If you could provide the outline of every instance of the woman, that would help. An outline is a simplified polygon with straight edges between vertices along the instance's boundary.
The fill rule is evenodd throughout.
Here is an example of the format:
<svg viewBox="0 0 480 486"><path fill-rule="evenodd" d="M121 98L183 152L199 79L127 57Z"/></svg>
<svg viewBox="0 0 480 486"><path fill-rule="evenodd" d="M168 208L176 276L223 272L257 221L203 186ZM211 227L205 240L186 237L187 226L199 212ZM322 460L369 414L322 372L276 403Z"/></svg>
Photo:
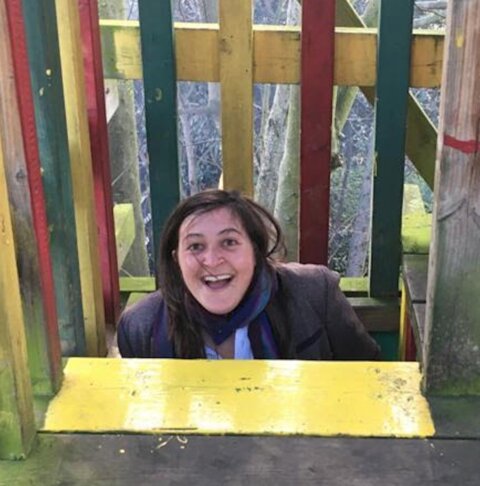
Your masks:
<svg viewBox="0 0 480 486"><path fill-rule="evenodd" d="M367 333L340 289L338 275L322 266L279 262L284 252L282 233L278 223L268 211L253 201L236 192L209 190L187 198L180 203L166 222L160 246L158 281L159 290L126 310L121 317L118 328L119 351L123 357L273 359L356 359L369 360L378 358L379 348Z"/></svg>

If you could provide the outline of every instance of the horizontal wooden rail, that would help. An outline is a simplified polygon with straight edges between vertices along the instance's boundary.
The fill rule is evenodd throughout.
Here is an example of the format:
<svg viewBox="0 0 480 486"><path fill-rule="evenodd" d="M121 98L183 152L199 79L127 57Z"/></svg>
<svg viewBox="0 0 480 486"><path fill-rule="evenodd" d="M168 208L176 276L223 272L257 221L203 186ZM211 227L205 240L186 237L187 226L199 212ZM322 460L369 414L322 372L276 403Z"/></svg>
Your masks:
<svg viewBox="0 0 480 486"><path fill-rule="evenodd" d="M253 78L255 83L300 83L300 27L254 25L253 30ZM218 82L220 78L219 47L219 31L218 24L209 24L175 23L175 43L177 76L178 80L189 81ZM334 81L336 85L374 86L376 78L376 57L377 33L376 29L359 28L337 28L335 38L335 62ZM104 72L106 78L125 79L142 79L139 26L137 21L102 20L100 24L102 37ZM440 85L443 56L444 32L415 30L412 37L411 68L410 87L436 87Z"/></svg>

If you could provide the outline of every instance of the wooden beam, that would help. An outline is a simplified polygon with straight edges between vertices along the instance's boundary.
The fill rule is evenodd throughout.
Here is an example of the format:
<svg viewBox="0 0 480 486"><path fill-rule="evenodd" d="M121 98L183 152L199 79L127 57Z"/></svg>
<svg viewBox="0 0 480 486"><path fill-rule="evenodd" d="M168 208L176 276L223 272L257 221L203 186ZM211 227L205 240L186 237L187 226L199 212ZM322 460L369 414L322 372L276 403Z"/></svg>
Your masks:
<svg viewBox="0 0 480 486"><path fill-rule="evenodd" d="M221 89L222 146L223 168L223 187L228 190L235 189L249 196L253 195L253 63L252 55L253 45L252 22L252 0L220 0L219 7L220 28L219 33L219 69Z"/></svg>
<svg viewBox="0 0 480 486"><path fill-rule="evenodd" d="M438 160L436 170L436 186L427 293L426 321L424 355L425 361L425 386L428 393L444 395L480 395L480 140L480 33L480 0L472 0L468 2L448 2L446 49L442 88L443 92L440 109Z"/></svg>
<svg viewBox="0 0 480 486"><path fill-rule="evenodd" d="M135 239L135 222L133 205L130 203L124 203L122 204L116 204L114 207L115 235L116 247L116 252L118 255L118 263L120 269L130 250Z"/></svg>
<svg viewBox="0 0 480 486"><path fill-rule="evenodd" d="M296 84L300 82L300 28L295 26L275 26L253 25L253 78L255 83L281 83ZM220 78L219 57L219 24L175 23L175 52L178 80L207 82L218 82ZM334 81L336 85L374 86L376 78L376 47L377 31L357 24L348 27L336 27L335 32L335 60ZM103 49L103 63L106 78L125 79L142 79L142 70L140 52L140 38L138 22L134 21L100 20ZM440 85L443 54L444 36L442 31L415 30L412 37L410 86L415 87L436 87Z"/></svg>
<svg viewBox="0 0 480 486"><path fill-rule="evenodd" d="M3 140L3 151L5 171L8 184L8 194L13 209L12 219L18 254L17 258L20 272L22 301L25 320L30 373L35 394L49 395L57 392L61 378L61 359L49 247L48 234L39 162L29 78L20 5L10 1L0 3L0 28L3 46L0 55L0 135Z"/></svg>
<svg viewBox="0 0 480 486"><path fill-rule="evenodd" d="M106 321L112 325L116 323L119 313L119 280L115 237L115 232L113 220L112 186L108 142L108 133L106 117L105 97L99 27L98 8L96 0L78 0L80 18L85 76L86 97L93 169L96 214L97 222L103 296Z"/></svg>
<svg viewBox="0 0 480 486"><path fill-rule="evenodd" d="M7 191L3 134L0 132L0 397L0 459L15 459L24 458L31 448L35 435L36 430L33 409L32 389L27 361L27 351L17 266L15 246ZM3 51L8 41L6 29L0 27L0 39ZM5 22L4 0L0 4L0 22ZM0 91L2 98L4 92Z"/></svg>
<svg viewBox="0 0 480 486"><path fill-rule="evenodd" d="M47 216L49 228L50 251L52 260L57 312L62 353L68 356L74 355L81 356L85 354L85 336L76 235L75 216L73 205L71 173L67 136L56 19L55 0L23 0L25 26L34 106L42 174L42 180L45 193Z"/></svg>
<svg viewBox="0 0 480 486"><path fill-rule="evenodd" d="M427 402L420 389L421 376L418 363L297 361L291 360L238 360L86 359L70 358L65 368L66 384L54 401L50 403L43 431L120 432L166 434L196 433L200 435L280 435L418 437L432 436L434 429ZM407 416L408 420L398 419Z"/></svg>
<svg viewBox="0 0 480 486"><path fill-rule="evenodd" d="M81 45L79 13L77 3L69 0L57 0L56 5L63 81L65 88L65 101L70 158L72 172L78 247L87 350L89 356L106 356L105 322L96 219L94 204L94 186L92 168L91 150L88 126L83 63Z"/></svg>
<svg viewBox="0 0 480 486"><path fill-rule="evenodd" d="M154 246L154 255L158 254L159 239L163 225L168 216L180 199L180 188L178 158L176 104L176 81L175 60L173 52L173 26L170 1L142 0L139 3L139 13L141 29L141 43L145 97L145 108L150 187Z"/></svg>
<svg viewBox="0 0 480 486"><path fill-rule="evenodd" d="M401 253L401 231L407 107L410 59L410 48L413 13L413 0L406 0L402 2L392 2L388 0L381 0L380 8L375 119L374 165L373 184L371 241L369 267L370 285L369 290L371 297L385 297L398 295L398 284Z"/></svg>
<svg viewBox="0 0 480 486"><path fill-rule="evenodd" d="M299 261L306 263L328 264L329 214L332 108L333 92L335 5L334 0L326 0L319 2L315 0L302 0L301 102L300 177L299 251Z"/></svg>

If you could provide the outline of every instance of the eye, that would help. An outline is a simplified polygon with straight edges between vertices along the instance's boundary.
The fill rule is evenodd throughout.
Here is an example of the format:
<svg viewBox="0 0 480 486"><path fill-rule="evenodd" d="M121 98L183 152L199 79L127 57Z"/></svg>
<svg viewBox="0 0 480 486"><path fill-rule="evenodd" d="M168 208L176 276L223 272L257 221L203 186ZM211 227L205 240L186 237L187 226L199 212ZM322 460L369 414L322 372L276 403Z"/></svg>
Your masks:
<svg viewBox="0 0 480 486"><path fill-rule="evenodd" d="M196 242L192 243L187 246L187 251L191 252L192 253L198 253L202 251L204 247L204 245L200 243Z"/></svg>
<svg viewBox="0 0 480 486"><path fill-rule="evenodd" d="M227 238L222 241L222 245L225 247L230 248L238 245L239 243L236 239L232 238Z"/></svg>

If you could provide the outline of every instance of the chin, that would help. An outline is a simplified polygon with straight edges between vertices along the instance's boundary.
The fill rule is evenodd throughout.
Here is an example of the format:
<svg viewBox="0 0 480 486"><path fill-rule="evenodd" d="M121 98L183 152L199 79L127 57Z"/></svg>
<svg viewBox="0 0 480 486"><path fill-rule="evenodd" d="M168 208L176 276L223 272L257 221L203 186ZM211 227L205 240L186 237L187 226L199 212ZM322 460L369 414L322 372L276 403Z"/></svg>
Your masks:
<svg viewBox="0 0 480 486"><path fill-rule="evenodd" d="M206 304L200 302L203 307L209 312L212 314L218 315L222 315L227 314L234 310L238 303L234 305L223 306L221 307L217 305L204 305Z"/></svg>

